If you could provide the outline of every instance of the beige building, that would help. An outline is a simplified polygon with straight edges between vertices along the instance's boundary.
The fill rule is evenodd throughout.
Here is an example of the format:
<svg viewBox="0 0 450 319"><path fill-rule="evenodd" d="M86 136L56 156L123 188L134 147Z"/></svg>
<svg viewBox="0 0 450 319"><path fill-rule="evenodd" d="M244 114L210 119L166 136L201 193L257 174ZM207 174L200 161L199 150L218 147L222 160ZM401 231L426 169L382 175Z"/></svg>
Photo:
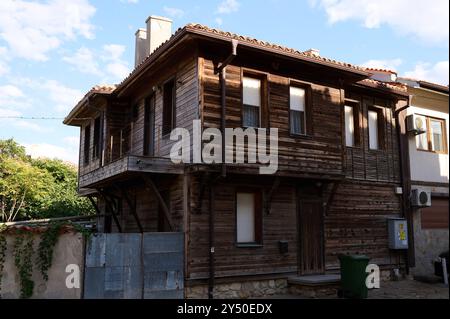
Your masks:
<svg viewBox="0 0 450 319"><path fill-rule="evenodd" d="M448 251L449 247L449 231L448 227L449 213L448 201L449 197L449 157L448 153L449 133L449 87L432 83L402 78L398 78L397 81L407 85L411 98L407 121L408 128L410 176L411 180L411 199L413 214L415 257L416 266L414 270L414 275L428 276L433 275L434 271L433 261L443 252Z"/></svg>

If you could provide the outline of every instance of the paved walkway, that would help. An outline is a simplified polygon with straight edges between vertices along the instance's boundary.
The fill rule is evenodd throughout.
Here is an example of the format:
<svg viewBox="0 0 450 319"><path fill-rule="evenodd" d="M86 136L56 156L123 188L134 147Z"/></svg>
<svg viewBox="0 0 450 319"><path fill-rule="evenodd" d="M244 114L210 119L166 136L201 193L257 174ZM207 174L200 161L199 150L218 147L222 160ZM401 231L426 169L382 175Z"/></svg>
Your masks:
<svg viewBox="0 0 450 319"><path fill-rule="evenodd" d="M380 289L369 290L369 299L449 299L449 288L440 283L425 283L413 280L403 280L399 281L382 282Z"/></svg>
<svg viewBox="0 0 450 319"><path fill-rule="evenodd" d="M424 283L410 279L406 280L396 281L382 282L380 288L380 289L369 290L369 299L449 299L449 288L441 283ZM308 299L306 298L290 294L288 295L281 295L266 298L283 299ZM336 299L337 297L331 296L325 299Z"/></svg>

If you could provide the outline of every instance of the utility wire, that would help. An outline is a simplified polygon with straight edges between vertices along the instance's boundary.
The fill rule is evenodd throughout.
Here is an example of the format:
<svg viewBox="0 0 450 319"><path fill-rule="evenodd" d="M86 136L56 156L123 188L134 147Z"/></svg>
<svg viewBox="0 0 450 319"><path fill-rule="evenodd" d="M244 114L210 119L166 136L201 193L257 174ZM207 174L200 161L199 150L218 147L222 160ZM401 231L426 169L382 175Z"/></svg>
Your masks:
<svg viewBox="0 0 450 319"><path fill-rule="evenodd" d="M15 119L32 120L64 120L64 118L50 117L32 117L14 116L0 116L0 119Z"/></svg>

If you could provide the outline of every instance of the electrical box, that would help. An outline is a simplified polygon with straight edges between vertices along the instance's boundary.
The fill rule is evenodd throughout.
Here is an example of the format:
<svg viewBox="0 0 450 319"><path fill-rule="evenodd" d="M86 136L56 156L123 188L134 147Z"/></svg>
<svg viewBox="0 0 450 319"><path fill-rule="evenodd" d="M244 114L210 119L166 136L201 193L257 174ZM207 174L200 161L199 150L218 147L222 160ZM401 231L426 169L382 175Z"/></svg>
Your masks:
<svg viewBox="0 0 450 319"><path fill-rule="evenodd" d="M399 219L388 219L388 226L389 244L389 248L395 250L403 250L408 249L408 228L407 221L404 219L397 218Z"/></svg>

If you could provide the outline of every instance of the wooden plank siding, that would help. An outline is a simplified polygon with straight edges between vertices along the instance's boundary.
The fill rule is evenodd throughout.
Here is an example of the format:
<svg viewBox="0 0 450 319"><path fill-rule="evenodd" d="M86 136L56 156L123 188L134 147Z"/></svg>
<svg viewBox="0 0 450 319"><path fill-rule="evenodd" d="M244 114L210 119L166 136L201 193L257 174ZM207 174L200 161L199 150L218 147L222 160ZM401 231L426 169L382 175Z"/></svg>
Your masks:
<svg viewBox="0 0 450 319"><path fill-rule="evenodd" d="M144 156L144 111L145 99L153 94L153 89L156 88L155 95L155 157L162 158L169 158L171 148L175 142L169 140L169 136L162 136L163 95L162 84L170 78L175 78L176 88L176 127L186 128L192 135L193 120L199 119L198 59L191 47L188 52L169 61L170 65L165 73L161 72L149 79L145 86L141 86L131 99L111 99L96 106L97 112L96 116L100 115L100 111L105 111L103 139L103 147L105 151L105 165L114 162L124 156L129 155ZM80 139L80 177L97 169L101 166L100 159L93 161L91 156L88 164L84 166L84 126L91 124L90 156L93 151L93 127L94 119L87 121L81 128ZM133 118L135 105L137 109L137 117ZM122 131L122 143L120 139L120 131ZM173 63L174 59L178 63Z"/></svg>
<svg viewBox="0 0 450 319"><path fill-rule="evenodd" d="M352 179L400 183L400 178L399 155L397 131L394 115L395 102L389 99L382 99L370 96L368 92L364 95L355 94L351 92L347 91L345 96L354 101L359 101L358 105L359 111L358 128L355 134L357 134L356 140L361 142L353 147L346 147L345 156L345 165L346 177ZM368 109L373 106L381 108L383 116L382 119L382 125L383 131L381 143L382 147L378 150L369 150L368 124L367 120L368 114Z"/></svg>
<svg viewBox="0 0 450 319"><path fill-rule="evenodd" d="M235 193L237 189L244 186L267 191L271 186L270 182L262 180L258 183L253 183L250 179L243 177L233 177L226 182L222 182L214 187L215 197L213 204L215 215L215 262L216 276L220 277L293 272L297 271L297 234L295 192L294 188L283 185L273 197L271 214L263 214L263 246L254 248L240 248L236 246L236 228ZM208 278L209 246L208 235L209 229L208 194L211 188L206 189L202 203L202 211L197 211L198 189L199 182L198 178L192 178L190 198L190 206L191 214L189 220L188 267L188 279L195 279ZM279 240L287 240L289 244L289 252L286 256L279 253Z"/></svg>
<svg viewBox="0 0 450 319"><path fill-rule="evenodd" d="M295 137L290 134L289 125L289 78L275 75L267 74L268 87L267 92L269 119L268 128L277 128L279 132L279 172L286 171L333 175L343 175L341 132L341 116L340 89L328 87L308 82L312 90L312 104L311 115L313 131L312 136L302 137ZM203 109L202 114L203 128L220 128L221 109L220 104L220 88L218 75L214 75L214 66L213 61L205 59L201 63L203 67L202 85L203 91ZM227 105L226 124L227 128L237 128L242 127L241 86L241 81L243 69L239 66L231 65L227 67Z"/></svg>

